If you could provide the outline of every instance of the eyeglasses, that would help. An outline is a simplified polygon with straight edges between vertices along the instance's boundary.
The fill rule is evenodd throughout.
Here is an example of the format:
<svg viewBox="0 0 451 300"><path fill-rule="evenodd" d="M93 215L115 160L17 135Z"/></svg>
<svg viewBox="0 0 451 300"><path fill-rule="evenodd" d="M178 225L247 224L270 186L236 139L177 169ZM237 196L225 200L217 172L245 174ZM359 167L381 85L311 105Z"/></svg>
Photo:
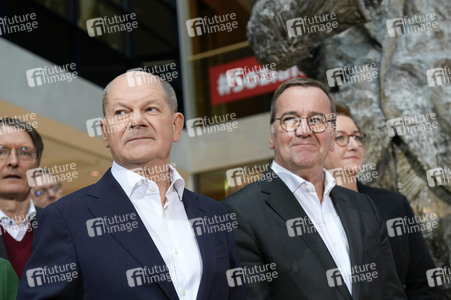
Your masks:
<svg viewBox="0 0 451 300"><path fill-rule="evenodd" d="M312 116L305 118L298 117L297 115L291 114L285 114L280 117L274 120L280 120L280 124L283 129L288 132L292 132L297 130L301 123L303 119L307 120L307 123L311 131L315 133L319 133L324 132L327 128L329 122L335 123L335 118L328 120L324 114L316 114Z"/></svg>
<svg viewBox="0 0 451 300"><path fill-rule="evenodd" d="M357 143L360 146L364 145L366 140L366 134L364 133L359 133L351 135L348 135L344 133L337 133L335 137L335 141L339 146L344 147L348 145L350 138L353 138Z"/></svg>
<svg viewBox="0 0 451 300"><path fill-rule="evenodd" d="M58 183L57 185L54 185L48 188L42 188L38 189L34 192L37 197L41 197L49 193L49 191L52 191L53 193L57 193L61 191L61 187Z"/></svg>
<svg viewBox="0 0 451 300"><path fill-rule="evenodd" d="M38 153L34 150L27 147L22 147L22 146L16 149L16 156L21 160L26 161L30 161L36 158ZM0 160L5 160L9 157L11 153L11 149L4 145L0 145Z"/></svg>

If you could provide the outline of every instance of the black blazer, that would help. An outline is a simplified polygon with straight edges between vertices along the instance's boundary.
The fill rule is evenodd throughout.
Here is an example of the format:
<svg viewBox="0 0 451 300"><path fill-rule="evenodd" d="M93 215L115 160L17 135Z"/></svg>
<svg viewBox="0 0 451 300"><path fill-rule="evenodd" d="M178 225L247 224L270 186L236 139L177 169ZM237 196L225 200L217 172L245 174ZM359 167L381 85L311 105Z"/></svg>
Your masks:
<svg viewBox="0 0 451 300"><path fill-rule="evenodd" d="M396 235L389 238L398 275L407 295L409 300L426 300L439 299L439 289L429 287L426 276L426 270L436 268L420 230L413 233ZM404 195L386 190L367 186L358 181L358 191L371 197L375 204L377 206L384 221L397 218L403 218L407 217L410 220L414 220L414 215L413 211Z"/></svg>
<svg viewBox="0 0 451 300"><path fill-rule="evenodd" d="M258 181L240 190L223 201L227 208L237 214L238 226L235 235L242 264L248 268L256 265L276 263L278 278L271 281L262 281L246 285L248 299L261 300L265 299L282 300L335 300L339 299L372 300L385 299L393 300L406 298L395 269L385 224L368 196L337 186L332 189L331 197L346 233L350 249L351 266L362 266L375 262L378 276L370 282L362 281L352 283L352 298L342 279L341 284L331 285L326 272L337 267L329 251L318 233L313 230L291 237L287 232L287 221L297 218L307 218L306 213L286 185L270 168L263 178L271 178L271 181Z"/></svg>
<svg viewBox="0 0 451 300"><path fill-rule="evenodd" d="M5 258L3 259L9 260L6 247L3 240L3 237L0 237L0 258ZM36 215L35 216L31 221L33 225L33 228L37 228L36 222L39 215L42 211L43 209L39 207L35 206L36 211ZM35 230L37 229L32 229Z"/></svg>

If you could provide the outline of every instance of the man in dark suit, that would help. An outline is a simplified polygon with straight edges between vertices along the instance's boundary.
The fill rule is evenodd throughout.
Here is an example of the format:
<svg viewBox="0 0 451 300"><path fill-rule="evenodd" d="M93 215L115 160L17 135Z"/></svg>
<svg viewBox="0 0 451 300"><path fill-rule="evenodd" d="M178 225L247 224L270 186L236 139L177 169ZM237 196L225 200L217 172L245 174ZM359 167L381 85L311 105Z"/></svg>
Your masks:
<svg viewBox="0 0 451 300"><path fill-rule="evenodd" d="M2 118L0 121L0 258L7 259L20 279L26 263L31 254L34 231L37 227L36 216L40 209L34 206L30 196L30 186L27 177L27 171L38 167L42 156L43 148L42 138L32 125L15 118Z"/></svg>
<svg viewBox="0 0 451 300"><path fill-rule="evenodd" d="M395 270L385 225L369 197L337 186L334 179L324 168L324 161L333 144L335 113L335 105L322 84L314 80L297 78L284 82L276 91L272 100L270 146L274 151L274 160L263 179L248 186L227 198L223 202L229 210L237 214L238 228L235 233L241 260L245 268L274 263L278 276L275 280L253 282L245 277L248 299L328 299L406 299Z"/></svg>
<svg viewBox="0 0 451 300"><path fill-rule="evenodd" d="M114 161L112 166L97 183L71 194L48 206L41 215L31 258L26 267L27 276L22 278L19 289L18 299L45 299L49 298L72 299L244 299L244 290L240 287L229 287L226 275L227 271L240 266L233 235L227 230L212 231L205 227L213 226L213 222L224 223L228 214L219 202L184 189L184 180L173 166L169 164L172 144L180 139L184 119L183 115L177 112L177 101L172 87L157 77L144 72L132 71L117 77L105 89L103 104L105 120L101 122L104 143L111 151ZM194 232L190 225L197 223L204 219L203 226ZM140 77L139 83L129 80Z"/></svg>

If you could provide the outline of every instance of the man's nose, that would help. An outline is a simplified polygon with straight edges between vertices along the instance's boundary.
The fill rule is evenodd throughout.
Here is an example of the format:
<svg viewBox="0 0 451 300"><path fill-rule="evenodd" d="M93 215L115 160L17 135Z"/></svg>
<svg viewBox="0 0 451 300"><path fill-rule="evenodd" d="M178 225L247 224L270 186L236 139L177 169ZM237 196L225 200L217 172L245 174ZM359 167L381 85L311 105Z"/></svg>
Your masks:
<svg viewBox="0 0 451 300"><path fill-rule="evenodd" d="M7 159L8 166L10 166L14 167L18 165L18 158L16 152L17 151L11 150L9 157Z"/></svg>
<svg viewBox="0 0 451 300"><path fill-rule="evenodd" d="M298 136L302 136L306 137L310 135L312 132L307 122L307 120L303 119L301 119L298 127L296 130L296 135Z"/></svg>
<svg viewBox="0 0 451 300"><path fill-rule="evenodd" d="M140 112L132 112L130 116L130 128L138 128L142 126L146 126L146 121L143 114Z"/></svg>

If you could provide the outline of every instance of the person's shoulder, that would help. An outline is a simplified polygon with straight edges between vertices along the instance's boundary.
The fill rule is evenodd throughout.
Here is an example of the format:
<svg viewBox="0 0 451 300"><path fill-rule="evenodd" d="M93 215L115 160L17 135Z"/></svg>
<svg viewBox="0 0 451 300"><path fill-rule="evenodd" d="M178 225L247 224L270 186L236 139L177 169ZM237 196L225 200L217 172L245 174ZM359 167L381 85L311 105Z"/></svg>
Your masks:
<svg viewBox="0 0 451 300"><path fill-rule="evenodd" d="M336 185L332 190L330 194L332 198L336 200L340 199L352 202L354 206L359 207L357 208L362 209L371 208L372 211L373 210L374 204L371 199L368 195L357 192L353 190Z"/></svg>
<svg viewBox="0 0 451 300"><path fill-rule="evenodd" d="M226 197L222 202L226 205L236 206L249 205L255 205L255 201L261 201L261 192L262 190L261 185L261 181L257 181L246 186L232 194Z"/></svg>
<svg viewBox="0 0 451 300"><path fill-rule="evenodd" d="M408 203L406 197L400 193L380 188L370 186L359 183L358 186L360 192L370 196L371 199L376 202L380 201L397 205Z"/></svg>
<svg viewBox="0 0 451 300"><path fill-rule="evenodd" d="M73 192L65 196L53 203L49 205L54 207L61 211L69 211L80 208L85 206L89 203L96 200L97 198L89 196L95 188L96 184L93 184Z"/></svg>
<svg viewBox="0 0 451 300"><path fill-rule="evenodd" d="M406 216L413 216L413 212L407 199L403 194L396 192L379 188L367 186L359 183L359 191L367 195L371 198L382 214L385 219L393 218L398 216L402 217Z"/></svg>
<svg viewBox="0 0 451 300"><path fill-rule="evenodd" d="M212 211L215 211L223 213L226 211L225 208L220 202L209 197L189 190L185 188L183 194L183 198L189 198L197 202L197 204L203 207L207 208Z"/></svg>
<svg viewBox="0 0 451 300"><path fill-rule="evenodd" d="M331 193L332 195L337 196L343 197L347 199L356 200L369 198L367 196L363 195L360 193L350 189L342 187L342 186L335 185L332 190Z"/></svg>

